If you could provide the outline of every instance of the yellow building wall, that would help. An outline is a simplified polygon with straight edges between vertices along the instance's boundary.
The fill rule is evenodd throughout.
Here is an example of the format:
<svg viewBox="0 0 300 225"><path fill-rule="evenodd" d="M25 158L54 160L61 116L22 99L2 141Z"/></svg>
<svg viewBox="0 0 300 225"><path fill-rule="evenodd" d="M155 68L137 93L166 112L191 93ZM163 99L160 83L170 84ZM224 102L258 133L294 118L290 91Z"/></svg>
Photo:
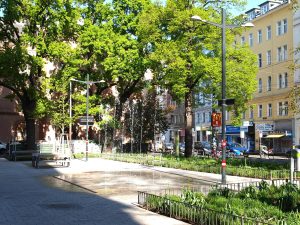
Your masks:
<svg viewBox="0 0 300 225"><path fill-rule="evenodd" d="M249 119L250 109L246 114L245 120L252 120L259 123L268 123L276 120L289 119L294 118L290 109L287 116L279 116L278 103L281 102L289 101L288 96L294 82L294 77L293 72L290 68L293 62L293 13L290 4L284 4L270 11L266 14L258 17L251 21L254 25L254 27L243 31L241 36L236 39L237 44L241 42L241 37L245 36L245 43L249 45L249 34L253 33L253 46L250 47L257 56L260 52L262 56L262 66L257 75L257 80L262 79L262 91L260 94L257 86L257 91L254 93L253 100L248 103L253 106L254 119L250 118ZM283 52L283 46L287 44L287 60L280 62L277 61L277 51L278 47L281 47ZM281 21L282 24L284 19L287 19L287 33L277 36L277 22ZM282 74L283 78L286 72L288 75L288 83L286 88L279 88L279 74ZM272 104L272 117L267 117L267 108L268 104ZM263 105L263 110L262 117L258 118L258 105ZM267 51L271 50L271 65L267 65ZM272 31L270 40L267 40L267 27L270 26ZM268 76L271 76L272 82L270 91L267 90ZM258 44L258 31L262 30L262 42Z"/></svg>

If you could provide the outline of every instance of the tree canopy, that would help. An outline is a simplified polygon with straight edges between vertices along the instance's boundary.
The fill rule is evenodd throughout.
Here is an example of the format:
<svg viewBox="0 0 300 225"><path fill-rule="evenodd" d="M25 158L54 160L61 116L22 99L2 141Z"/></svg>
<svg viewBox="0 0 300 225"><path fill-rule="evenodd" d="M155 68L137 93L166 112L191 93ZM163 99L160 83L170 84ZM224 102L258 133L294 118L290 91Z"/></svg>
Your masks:
<svg viewBox="0 0 300 225"><path fill-rule="evenodd" d="M2 0L0 7L3 11L0 21L0 42L3 43L0 53L0 84L10 89L21 103L27 127L27 138L30 138L30 146L34 146L34 122L37 117L48 116L61 125L59 114L68 107L69 81L74 78L83 81L89 76L91 81L105 81L93 85L89 90L93 95L91 99L91 112L96 113L95 107L104 102L115 106L117 121L122 117L123 105L127 100L138 96L147 85L144 75L148 68L155 74L151 84L161 86L169 90L173 97L179 101L184 101L186 108L185 118L186 122L186 147L191 151L186 153L186 157L191 155L192 94L198 92L213 95L220 99L221 65L221 30L217 27L191 21L191 16L198 15L213 22L220 23L220 8L225 7L242 7L246 1L207 1L199 0L187 1L181 0L162 3L153 3L147 0L114 0L110 2L86 0L54 0L50 1L32 0ZM233 44L235 36L240 29L232 30L227 29L227 97L236 99L236 103L233 108L238 118L255 89L256 58L247 47ZM76 85L78 103L83 102L80 98L80 91L87 89L83 82ZM228 14L227 24L242 22ZM74 110L78 115L83 113L84 106ZM114 97L108 90L112 88L118 91ZM67 124L67 119L62 119Z"/></svg>

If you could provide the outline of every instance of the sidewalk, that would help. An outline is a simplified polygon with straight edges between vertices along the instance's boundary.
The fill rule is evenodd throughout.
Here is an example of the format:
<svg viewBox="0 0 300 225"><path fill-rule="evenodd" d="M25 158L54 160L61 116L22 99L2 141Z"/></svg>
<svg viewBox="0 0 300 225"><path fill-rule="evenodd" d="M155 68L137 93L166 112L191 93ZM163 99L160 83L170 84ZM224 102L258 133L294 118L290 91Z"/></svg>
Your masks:
<svg viewBox="0 0 300 225"><path fill-rule="evenodd" d="M103 195L99 192L99 188L102 188L103 182L109 183L108 189L115 187L124 186L128 184L133 187L131 182L140 182L144 180L143 173L147 174L150 173L154 176L157 171L169 174L177 174L186 178L198 179L202 176L203 180L210 182L218 182L220 175L200 173L189 171L171 169L158 167L150 168L136 164L130 164L100 159L91 159L87 162L78 160L73 160L70 168L42 166L39 170L30 166L31 162L12 162L0 157L0 177L1 181L0 190L0 225L53 225L119 225L184 225L185 223L147 211L136 206L137 198L137 194L130 194L126 195L126 186L119 194ZM109 176L115 172L117 175L121 173L116 180L109 180ZM238 182L238 177L228 177L228 180ZM99 180L95 179L95 175L103 175ZM144 187L156 187L145 183ZM140 177L136 175L138 170L141 175ZM127 172L131 177L126 177ZM121 198L117 197L120 195L124 196ZM67 179L72 179L70 183ZM78 183L71 183L74 181Z"/></svg>

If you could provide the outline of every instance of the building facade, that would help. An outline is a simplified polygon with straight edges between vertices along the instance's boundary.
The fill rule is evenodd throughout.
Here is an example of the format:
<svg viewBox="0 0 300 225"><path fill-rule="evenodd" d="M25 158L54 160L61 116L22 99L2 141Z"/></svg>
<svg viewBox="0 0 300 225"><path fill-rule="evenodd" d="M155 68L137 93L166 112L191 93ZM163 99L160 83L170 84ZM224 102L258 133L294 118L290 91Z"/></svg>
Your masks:
<svg viewBox="0 0 300 225"><path fill-rule="evenodd" d="M293 69L293 65L297 58L300 59L299 54L295 54L295 49L299 47L300 39L300 15L299 10L295 13L291 1L265 1L257 7L249 10L246 13L248 22L254 23L254 27L243 30L242 34L235 39L236 44L243 44L248 45L257 56L257 61L259 70L256 77L258 82L257 89L249 103L249 109L243 115L243 122L240 127L231 126L230 121L231 113L226 113L226 135L227 141L239 142L246 146L251 150L258 149L261 144L273 149L276 152L286 152L295 144L300 144L300 115L295 116L290 107L291 100L290 95L291 91L295 85L299 85L300 79L300 69ZM211 131L210 120L205 120L211 111L211 105L203 104L194 109L194 128L197 133L195 141L209 141L209 135Z"/></svg>
<svg viewBox="0 0 300 225"><path fill-rule="evenodd" d="M244 121L251 121L255 129L255 146L256 150L261 142L269 148L273 148L274 152L284 152L288 151L296 140L299 142L299 138L295 136L296 132L295 121L293 113L289 106L291 102L290 95L292 89L297 81L294 71L291 67L294 62L294 51L297 44L294 40L294 33L300 34L300 31L295 29L294 24L294 15L291 1L266 1L258 6L258 8L254 8L246 12L248 16L248 21L253 23L254 27L243 32L241 36L237 38L236 42L243 44L247 44L257 56L257 60L259 71L257 75L258 86L253 98L249 103L249 111L244 113Z"/></svg>

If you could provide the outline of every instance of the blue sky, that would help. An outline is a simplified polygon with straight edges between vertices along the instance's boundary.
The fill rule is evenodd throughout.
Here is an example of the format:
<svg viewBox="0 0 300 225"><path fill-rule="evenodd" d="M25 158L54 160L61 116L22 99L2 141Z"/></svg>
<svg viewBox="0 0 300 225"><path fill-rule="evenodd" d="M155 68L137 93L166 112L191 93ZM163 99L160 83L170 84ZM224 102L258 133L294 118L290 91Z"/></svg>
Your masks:
<svg viewBox="0 0 300 225"><path fill-rule="evenodd" d="M246 11L252 8L256 7L260 4L266 1L267 0L249 0L247 1L248 3L246 7Z"/></svg>
<svg viewBox="0 0 300 225"><path fill-rule="evenodd" d="M245 10L240 12L236 12L237 15L242 14L247 11L255 7L258 7L258 5L266 1L267 0L249 0L246 2L248 2L246 6L245 5Z"/></svg>

